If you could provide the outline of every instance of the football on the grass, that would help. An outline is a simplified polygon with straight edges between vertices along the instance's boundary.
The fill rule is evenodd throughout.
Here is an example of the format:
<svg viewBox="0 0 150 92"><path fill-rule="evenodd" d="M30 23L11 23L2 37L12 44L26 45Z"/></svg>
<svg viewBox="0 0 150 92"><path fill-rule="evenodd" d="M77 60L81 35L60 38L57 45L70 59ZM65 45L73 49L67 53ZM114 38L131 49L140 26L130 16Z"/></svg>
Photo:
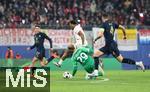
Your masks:
<svg viewBox="0 0 150 92"><path fill-rule="evenodd" d="M73 76L68 72L64 72L63 75L64 78L71 78Z"/></svg>

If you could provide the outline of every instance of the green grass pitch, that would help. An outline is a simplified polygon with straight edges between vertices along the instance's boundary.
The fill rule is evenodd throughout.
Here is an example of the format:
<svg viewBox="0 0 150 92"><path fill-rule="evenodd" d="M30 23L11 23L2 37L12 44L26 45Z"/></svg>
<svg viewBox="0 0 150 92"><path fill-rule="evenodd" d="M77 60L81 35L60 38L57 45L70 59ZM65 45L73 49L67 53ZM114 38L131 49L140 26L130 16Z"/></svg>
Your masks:
<svg viewBox="0 0 150 92"><path fill-rule="evenodd" d="M146 72L131 70L106 70L105 72L105 76L99 78L95 80L85 80L85 71L82 69L79 70L76 75L75 78L71 79L64 79L62 75L65 72L60 70L62 70L62 68L61 69L58 68L54 70L51 68L56 68L51 62L50 68L51 66L50 79L50 92L150 92L150 70L144 71ZM48 91L38 88L16 88L18 89L12 88L5 88L1 85L5 85L5 79L2 79L3 76L0 75L0 92L46 92ZM21 61L16 61L15 63L18 65L22 65L26 63L27 62L31 62L31 60L23 60ZM71 69L68 71L71 71L72 65L67 62L63 65L67 65L63 67L64 68L66 68L65 70ZM109 65L111 65L116 62L108 60ZM3 62L0 62L1 63L0 65L3 65ZM104 64L105 66L108 64ZM70 68L67 68L68 66ZM111 66L106 66L109 67Z"/></svg>
<svg viewBox="0 0 150 92"><path fill-rule="evenodd" d="M76 76L72 79L64 79L62 75L64 71L51 71L50 73L50 92L149 92L150 90L150 71L147 70L146 72L138 71L129 71L118 70L114 71L105 71L106 75L97 79L93 80L86 80L84 79L85 75L85 72L83 71L78 71ZM19 87L15 88L7 88L1 85L5 85L5 79L0 79L0 92L47 92L46 89L49 88L49 87L44 88L44 89L32 87L30 88L23 88ZM0 78L4 77L1 74Z"/></svg>
<svg viewBox="0 0 150 92"><path fill-rule="evenodd" d="M50 88L51 92L150 92L150 71L143 72L141 71L129 71L118 70L114 71L105 71L106 75L95 80L86 80L84 79L85 75L85 72L83 71L78 71L76 77L72 79L63 79L62 75L63 73L63 71L51 71L51 79Z"/></svg>

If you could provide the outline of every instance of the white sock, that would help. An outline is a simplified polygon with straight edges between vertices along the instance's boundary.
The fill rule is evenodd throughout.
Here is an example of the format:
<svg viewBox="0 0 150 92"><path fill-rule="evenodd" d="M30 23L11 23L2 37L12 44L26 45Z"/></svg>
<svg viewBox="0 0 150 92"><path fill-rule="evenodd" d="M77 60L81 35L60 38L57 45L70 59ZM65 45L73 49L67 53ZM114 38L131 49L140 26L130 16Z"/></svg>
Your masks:
<svg viewBox="0 0 150 92"><path fill-rule="evenodd" d="M138 65L142 62L137 62L134 64Z"/></svg>
<svg viewBox="0 0 150 92"><path fill-rule="evenodd" d="M85 75L89 76L93 76L93 73L88 73Z"/></svg>
<svg viewBox="0 0 150 92"><path fill-rule="evenodd" d="M97 76L98 76L98 70L94 70L94 75Z"/></svg>
<svg viewBox="0 0 150 92"><path fill-rule="evenodd" d="M61 65L63 61L61 58L58 63L59 64Z"/></svg>
<svg viewBox="0 0 150 92"><path fill-rule="evenodd" d="M99 66L99 70L102 74L103 76L104 74L104 70L100 67L102 66Z"/></svg>

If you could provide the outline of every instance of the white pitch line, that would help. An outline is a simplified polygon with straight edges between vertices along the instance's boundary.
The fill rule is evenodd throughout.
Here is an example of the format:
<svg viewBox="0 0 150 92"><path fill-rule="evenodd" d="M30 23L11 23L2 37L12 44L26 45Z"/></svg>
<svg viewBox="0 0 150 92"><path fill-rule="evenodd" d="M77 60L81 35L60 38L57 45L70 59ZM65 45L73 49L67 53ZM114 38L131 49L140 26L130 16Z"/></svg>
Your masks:
<svg viewBox="0 0 150 92"><path fill-rule="evenodd" d="M89 83L99 83L109 81L109 78L100 78L103 80L92 81Z"/></svg>
<svg viewBox="0 0 150 92"><path fill-rule="evenodd" d="M89 81L89 83L99 83L109 81L109 78L102 78L99 80L90 80L85 81L79 80L65 80L67 81L63 80L65 81L62 80L58 81L60 80L52 81L53 82L64 82L62 83L66 82L77 83L87 83Z"/></svg>

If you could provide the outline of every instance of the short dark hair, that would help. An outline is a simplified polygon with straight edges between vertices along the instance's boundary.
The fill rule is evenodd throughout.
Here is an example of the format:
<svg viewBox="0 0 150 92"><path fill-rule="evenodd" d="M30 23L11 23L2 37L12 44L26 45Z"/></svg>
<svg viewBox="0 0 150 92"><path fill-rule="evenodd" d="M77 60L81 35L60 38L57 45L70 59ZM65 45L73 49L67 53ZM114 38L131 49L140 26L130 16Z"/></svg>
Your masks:
<svg viewBox="0 0 150 92"><path fill-rule="evenodd" d="M11 47L9 46L6 48L11 49Z"/></svg>
<svg viewBox="0 0 150 92"><path fill-rule="evenodd" d="M74 50L75 48L73 44L71 44L68 46L68 50Z"/></svg>
<svg viewBox="0 0 150 92"><path fill-rule="evenodd" d="M109 17L109 14L105 13L104 14L103 12L102 17L107 18Z"/></svg>
<svg viewBox="0 0 150 92"><path fill-rule="evenodd" d="M76 24L78 23L74 20L72 20L68 23L71 24Z"/></svg>

